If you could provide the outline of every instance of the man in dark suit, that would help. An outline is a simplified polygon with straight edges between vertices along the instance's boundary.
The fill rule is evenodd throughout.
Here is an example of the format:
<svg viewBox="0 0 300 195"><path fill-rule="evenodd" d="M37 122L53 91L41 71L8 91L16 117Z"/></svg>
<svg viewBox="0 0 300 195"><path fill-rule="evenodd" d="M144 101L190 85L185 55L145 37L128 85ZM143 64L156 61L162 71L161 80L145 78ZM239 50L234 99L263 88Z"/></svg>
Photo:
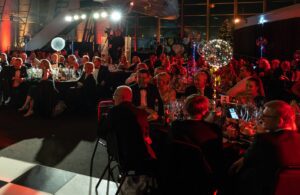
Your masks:
<svg viewBox="0 0 300 195"><path fill-rule="evenodd" d="M110 74L108 67L101 64L101 58L96 56L95 58L94 56L93 62L95 66L95 69L93 73L95 79L97 84L97 98L98 98L102 99L111 97L112 91L111 93L107 82L107 81Z"/></svg>
<svg viewBox="0 0 300 195"><path fill-rule="evenodd" d="M27 68L31 68L32 67L31 63L28 63L27 61L28 57L26 53L27 52L22 52L20 55L20 57L23 61L23 65Z"/></svg>
<svg viewBox="0 0 300 195"><path fill-rule="evenodd" d="M23 60L20 58L16 58L12 68L10 68L9 79L9 83L12 99L12 104L18 108L18 107L22 107L21 106L25 100L28 88L28 87L25 81L26 81L27 77L27 69L25 65L23 64Z"/></svg>
<svg viewBox="0 0 300 195"><path fill-rule="evenodd" d="M300 166L300 135L296 130L295 117L295 113L291 106L283 101L276 100L265 103L265 108L261 117L262 121L261 127L257 129L258 133L257 136L253 144L246 153L243 158L234 163L230 171L237 174L237 182L233 185L237 187L237 194L251 194L262 195L271 194L275 186L276 174L280 168L292 166Z"/></svg>
<svg viewBox="0 0 300 195"><path fill-rule="evenodd" d="M162 116L164 113L163 107L163 103L157 88L154 85L150 84L150 74L148 70L144 69L140 69L137 73L137 83L130 86L132 90L133 96L133 98L132 103L137 106L144 108L149 108L155 110L158 114Z"/></svg>
<svg viewBox="0 0 300 195"><path fill-rule="evenodd" d="M149 137L149 125L147 119L147 113L142 109L135 107L132 103L132 92L130 87L122 85L117 88L114 93L113 98L115 106L112 108L108 114L107 120L104 124L102 131L104 131L104 136L107 140L108 148L113 148L118 147L120 148L116 148L119 152L119 158L124 160L128 163L135 166L134 168L144 166L141 161L154 159L156 158L155 154L150 145L152 140ZM116 135L117 144L112 145L108 145L111 144L108 140L112 140Z"/></svg>
<svg viewBox="0 0 300 195"><path fill-rule="evenodd" d="M187 87L185 91L185 96L188 96L194 94L198 94L203 95L209 98L210 99L212 99L213 95L213 89L211 85L211 79L210 75L207 71L203 70L201 70L195 74L193 81L194 81L194 85Z"/></svg>

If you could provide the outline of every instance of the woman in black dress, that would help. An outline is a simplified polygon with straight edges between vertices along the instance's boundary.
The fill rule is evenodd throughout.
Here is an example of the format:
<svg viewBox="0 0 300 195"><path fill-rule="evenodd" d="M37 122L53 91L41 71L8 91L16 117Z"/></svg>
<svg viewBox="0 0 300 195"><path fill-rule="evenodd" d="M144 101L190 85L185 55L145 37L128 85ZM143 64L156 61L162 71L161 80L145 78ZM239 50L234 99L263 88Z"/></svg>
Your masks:
<svg viewBox="0 0 300 195"><path fill-rule="evenodd" d="M40 68L41 68L43 73L42 76L41 80L36 84L38 85L32 85L29 90L24 104L19 110L19 111L23 111L27 110L27 111L24 115L24 117L28 117L34 114L35 110L36 111L40 114L46 116L51 116L53 109L57 103L58 101L58 96L57 91L54 84L51 73L51 65L49 61L45 59L43 59L40 64Z"/></svg>

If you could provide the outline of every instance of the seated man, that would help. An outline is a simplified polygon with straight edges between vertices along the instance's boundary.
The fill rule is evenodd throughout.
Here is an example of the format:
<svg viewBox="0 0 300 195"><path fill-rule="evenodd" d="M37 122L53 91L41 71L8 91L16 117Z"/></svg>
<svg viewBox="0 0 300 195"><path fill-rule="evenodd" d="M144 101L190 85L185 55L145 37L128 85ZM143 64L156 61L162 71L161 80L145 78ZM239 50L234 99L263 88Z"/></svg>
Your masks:
<svg viewBox="0 0 300 195"><path fill-rule="evenodd" d="M133 171L137 175L126 177L121 190L126 192L121 194L128 194L129 190L133 194L143 194L150 189L147 186L148 181L152 180L151 176L155 175L156 171L156 156L150 145L152 140L149 137L149 125L147 121L147 114L144 110L137 108L131 103L132 99L132 92L130 87L122 85L122 86L117 87L113 95L114 105L109 112L107 118L101 129L106 131L102 133L107 142L107 148L108 152L119 164L120 170L124 172Z"/></svg>
<svg viewBox="0 0 300 195"><path fill-rule="evenodd" d="M233 184L237 188L238 194L251 194L262 195L271 194L275 186L276 174L279 168L291 166L300 166L300 151L297 149L300 148L300 135L296 130L295 117L295 113L291 106L283 101L275 100L266 103L262 116L262 126L257 131L259 132L253 144L248 150L243 158L234 163L230 171L237 174L237 184Z"/></svg>
<svg viewBox="0 0 300 195"><path fill-rule="evenodd" d="M188 96L194 94L198 94L203 95L209 98L210 99L212 99L213 95L213 89L211 85L211 80L210 75L207 71L203 70L201 70L195 74L193 81L194 83L193 85L186 88L185 92L185 96Z"/></svg>
<svg viewBox="0 0 300 195"><path fill-rule="evenodd" d="M1 60L0 67L0 105L3 103L8 103L10 100L10 85L9 80L10 80L9 76L12 68L12 66L10 66L8 62L6 53L1 53L0 56L0 62Z"/></svg>
<svg viewBox="0 0 300 195"><path fill-rule="evenodd" d="M155 154L150 145L151 141L149 137L149 125L147 121L147 113L143 110L135 107L132 103L132 92L130 87L122 85L118 87L115 91L113 96L114 104L115 105L108 114L107 119L104 123L104 126L101 128L103 132L104 137L107 141L108 149L113 148L119 151L119 160L125 160L128 164L136 166L135 168L139 167L143 165L142 161L154 159L156 158ZM117 144L112 145L109 140L114 140Z"/></svg>
<svg viewBox="0 0 300 195"><path fill-rule="evenodd" d="M131 87L133 96L132 103L137 106L144 108L149 108L156 111L159 115L163 115L164 114L163 107L163 103L159 93L157 87L150 83L150 74L148 70L144 69L140 69L137 73L137 83L130 86Z"/></svg>
<svg viewBox="0 0 300 195"><path fill-rule="evenodd" d="M12 95L12 102L16 107L20 107L23 103L26 97L27 91L27 84L25 83L27 76L27 70L26 66L23 65L23 60L20 58L16 58L12 68L10 69L9 80L10 88Z"/></svg>

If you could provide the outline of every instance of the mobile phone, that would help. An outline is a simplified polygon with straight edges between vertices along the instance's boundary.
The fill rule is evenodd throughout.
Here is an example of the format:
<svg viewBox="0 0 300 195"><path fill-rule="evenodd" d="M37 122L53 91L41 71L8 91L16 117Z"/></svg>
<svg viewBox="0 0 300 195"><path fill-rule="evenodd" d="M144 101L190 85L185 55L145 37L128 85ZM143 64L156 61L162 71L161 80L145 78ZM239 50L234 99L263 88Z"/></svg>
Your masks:
<svg viewBox="0 0 300 195"><path fill-rule="evenodd" d="M239 118L234 108L229 108L229 111L231 118L235 119L239 119Z"/></svg>

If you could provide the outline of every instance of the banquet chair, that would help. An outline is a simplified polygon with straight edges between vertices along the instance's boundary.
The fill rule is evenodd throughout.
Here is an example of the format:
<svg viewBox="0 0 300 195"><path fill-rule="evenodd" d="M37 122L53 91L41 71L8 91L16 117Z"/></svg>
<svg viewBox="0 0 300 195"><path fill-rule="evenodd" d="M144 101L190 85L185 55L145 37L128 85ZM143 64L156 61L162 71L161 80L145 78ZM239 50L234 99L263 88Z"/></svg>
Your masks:
<svg viewBox="0 0 300 195"><path fill-rule="evenodd" d="M149 154L143 139L142 134L132 131L119 131L110 129L107 133L106 139L107 147L107 152L109 159L105 169L102 173L98 183L96 187L96 191L101 181L106 173L107 172L109 176L113 176L113 171L116 167L118 169L119 177L119 185L116 194L119 194L123 184L127 177L132 176L138 176L145 175L151 178L155 178L156 174L156 160L152 159Z"/></svg>
<svg viewBox="0 0 300 195"><path fill-rule="evenodd" d="M161 161L159 169L159 187L162 194L171 194L175 195L186 194L211 195L216 194L215 190L213 186L212 172L210 166L206 160L201 150L198 146L177 140L173 140L169 145L165 152L164 158Z"/></svg>
<svg viewBox="0 0 300 195"><path fill-rule="evenodd" d="M300 195L300 190L299 186L300 182L300 166L298 167L287 167L282 169L278 171L277 181L276 182L274 191L274 195L285 195L287 194Z"/></svg>
<svg viewBox="0 0 300 195"><path fill-rule="evenodd" d="M111 100L103 100L105 101L100 101L98 105L98 125L97 134L98 138L97 138L96 142L91 159L90 168L90 176L92 177L93 168L94 158L99 144L105 147L106 147L106 142L104 134L104 124L105 120L107 117L109 110L113 105L113 101ZM103 179L104 175L99 178ZM110 157L108 157L108 161L110 161Z"/></svg>

